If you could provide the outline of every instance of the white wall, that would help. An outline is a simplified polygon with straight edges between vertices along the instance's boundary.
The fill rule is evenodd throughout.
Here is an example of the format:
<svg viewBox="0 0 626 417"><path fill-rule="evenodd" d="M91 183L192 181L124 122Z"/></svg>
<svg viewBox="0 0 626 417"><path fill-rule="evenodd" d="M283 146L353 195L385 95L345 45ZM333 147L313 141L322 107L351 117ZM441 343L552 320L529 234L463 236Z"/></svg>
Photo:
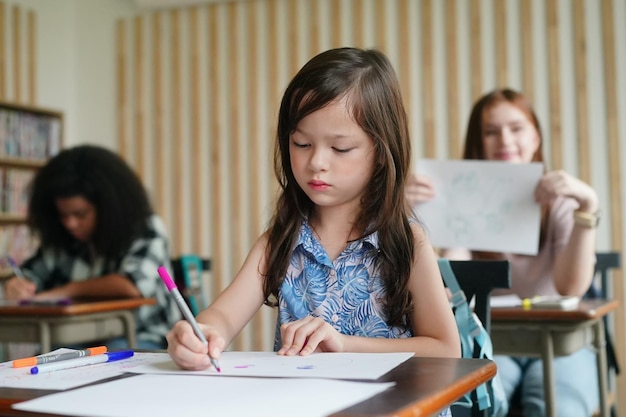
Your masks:
<svg viewBox="0 0 626 417"><path fill-rule="evenodd" d="M99 144L114 149L116 145L116 105L115 23L118 18L133 15L137 11L134 0L16 0L5 2L5 13L10 16L11 6L17 5L25 12L29 10L35 12L37 23L36 49L37 71L36 77L37 89L36 105L59 110L64 113L64 144L68 146L86 142ZM11 99L12 89L8 88L8 99Z"/></svg>

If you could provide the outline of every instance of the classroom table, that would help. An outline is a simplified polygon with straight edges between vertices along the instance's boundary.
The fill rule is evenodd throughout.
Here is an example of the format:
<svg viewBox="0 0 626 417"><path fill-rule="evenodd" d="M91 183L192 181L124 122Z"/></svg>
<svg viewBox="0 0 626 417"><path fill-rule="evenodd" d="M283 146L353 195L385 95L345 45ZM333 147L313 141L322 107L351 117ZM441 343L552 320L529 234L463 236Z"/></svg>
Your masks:
<svg viewBox="0 0 626 417"><path fill-rule="evenodd" d="M610 413L607 401L608 384L604 326L603 317L618 308L617 300L595 299L582 299L576 308L565 310L532 307L527 310L520 306L512 307L491 307L491 327L490 332L495 354L519 356L541 357L543 362L544 384L547 417L556 416L556 404L554 388L554 377L552 364L554 357L568 355L592 344L596 351L600 400L600 416L609 417Z"/></svg>
<svg viewBox="0 0 626 417"><path fill-rule="evenodd" d="M492 379L496 373L496 365L492 361L480 359L424 358L412 357L374 382L395 382L395 386L366 400L333 414L329 417L381 417L385 416L404 417L432 416L481 384ZM38 390L7 388L0 387L0 415L12 417L31 417L44 415L12 410L12 404L55 392L48 390Z"/></svg>
<svg viewBox="0 0 626 417"><path fill-rule="evenodd" d="M67 345L104 340L120 336L126 337L130 347L136 347L136 329L134 311L141 306L155 304L156 300L152 298L127 298L123 299L76 299L65 305L22 305L14 301L0 301L0 342L14 342L39 343L43 352L51 351L53 345Z"/></svg>

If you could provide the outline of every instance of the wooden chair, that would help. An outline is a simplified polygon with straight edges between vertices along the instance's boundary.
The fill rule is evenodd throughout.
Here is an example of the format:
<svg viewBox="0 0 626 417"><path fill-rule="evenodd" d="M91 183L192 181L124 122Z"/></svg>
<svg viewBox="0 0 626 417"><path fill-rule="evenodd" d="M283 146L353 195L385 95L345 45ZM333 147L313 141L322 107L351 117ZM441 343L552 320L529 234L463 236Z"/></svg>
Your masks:
<svg viewBox="0 0 626 417"><path fill-rule="evenodd" d="M480 260L468 260L460 261L450 260L450 265L467 300L470 302L474 299L474 311L482 323L485 329L489 332L490 326L490 294L493 289L502 288L510 288L511 284L510 269L510 265L508 261ZM466 416L473 417L487 417L487 410L483 411L479 410L476 401L475 393L472 393L472 399L474 403L471 409L453 406L453 416L458 417Z"/></svg>
<svg viewBox="0 0 626 417"><path fill-rule="evenodd" d="M203 259L194 254L186 254L171 260L174 278L176 284L183 297L189 306L193 314L196 315L201 311L208 306L204 293L203 284L203 273L209 271L211 267L211 261L208 259Z"/></svg>

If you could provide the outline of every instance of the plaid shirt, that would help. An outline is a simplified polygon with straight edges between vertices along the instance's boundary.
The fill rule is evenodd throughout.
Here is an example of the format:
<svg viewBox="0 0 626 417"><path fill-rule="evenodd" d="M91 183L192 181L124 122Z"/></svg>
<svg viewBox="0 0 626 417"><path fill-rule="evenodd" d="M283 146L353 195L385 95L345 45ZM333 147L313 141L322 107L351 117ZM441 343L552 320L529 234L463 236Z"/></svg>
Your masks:
<svg viewBox="0 0 626 417"><path fill-rule="evenodd" d="M158 216L154 215L147 220L147 227L142 236L135 240L126 254L118 259L105 259L98 256L90 263L88 247L84 244L79 244L69 249L38 249L34 255L23 263L22 268L24 275L35 283L40 292L72 282L81 281L110 274L119 274L133 281L143 297L157 299L156 305L140 307L136 312L137 334L138 340L148 340L166 347L165 335L177 320L181 320L181 314L157 273L157 268L163 265L171 271L168 243L164 225Z"/></svg>

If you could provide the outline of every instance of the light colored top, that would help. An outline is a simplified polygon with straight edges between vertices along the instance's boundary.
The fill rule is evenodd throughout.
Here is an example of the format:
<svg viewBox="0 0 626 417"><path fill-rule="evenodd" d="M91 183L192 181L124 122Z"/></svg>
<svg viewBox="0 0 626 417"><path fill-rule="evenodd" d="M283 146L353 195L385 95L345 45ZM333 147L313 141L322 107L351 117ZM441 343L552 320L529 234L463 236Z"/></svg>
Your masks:
<svg viewBox="0 0 626 417"><path fill-rule="evenodd" d="M510 290L502 290L494 291L493 294L515 293L522 298L532 297L536 295L558 295L554 282L552 270L557 254L564 249L567 244L574 225L573 212L578 208L578 204L574 199L563 197L557 197L553 203L550 211L547 232L544 243L538 254L534 256L505 254L505 258L510 261L512 286Z"/></svg>
<svg viewBox="0 0 626 417"><path fill-rule="evenodd" d="M293 251L287 273L279 291L279 309L276 332L275 349L279 349L282 345L279 329L281 324L294 321L310 315L321 317L341 334L383 338L404 338L413 336L411 329L388 326L383 308L384 291L383 284L376 262L378 253L378 243L377 232L362 239L350 242L334 261L330 260L324 248L314 235L306 219L301 226L299 236Z"/></svg>
<svg viewBox="0 0 626 417"><path fill-rule="evenodd" d="M36 284L39 292L73 282L80 281L109 274L119 274L132 280L144 298L154 298L158 301L155 305L141 306L136 313L137 325L137 336L139 340L148 340L166 347L165 336L174 323L181 319L181 314L173 300L168 294L157 273L157 268L162 265L170 269L169 243L162 220L158 216L154 215L148 219L144 233L132 243L127 253L117 259L106 259L100 257L90 260L89 249L85 244L78 242L71 249L61 250L39 248L35 254L23 263L22 268L24 275Z"/></svg>

